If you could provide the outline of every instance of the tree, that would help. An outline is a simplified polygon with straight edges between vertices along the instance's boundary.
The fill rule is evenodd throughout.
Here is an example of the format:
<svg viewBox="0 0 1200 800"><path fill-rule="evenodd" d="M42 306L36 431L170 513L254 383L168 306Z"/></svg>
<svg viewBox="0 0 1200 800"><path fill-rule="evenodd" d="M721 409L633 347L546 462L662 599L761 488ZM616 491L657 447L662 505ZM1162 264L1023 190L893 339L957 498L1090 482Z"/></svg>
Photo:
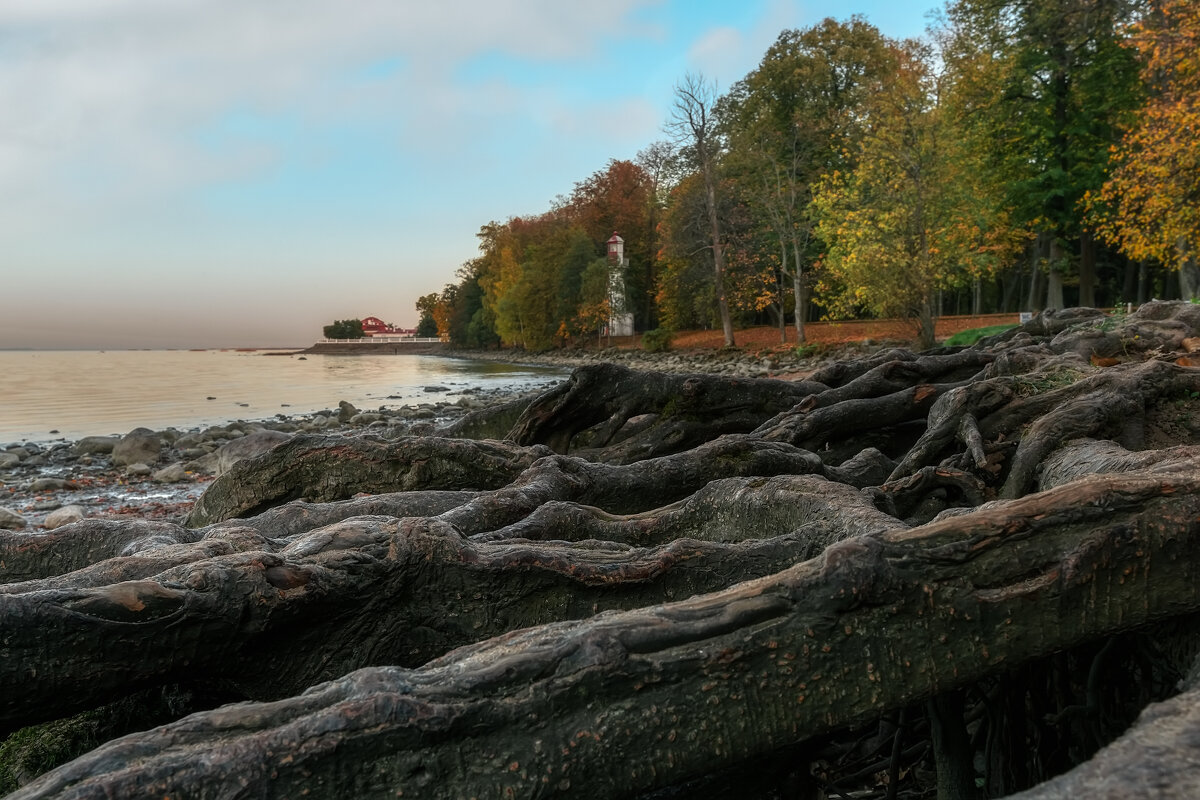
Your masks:
<svg viewBox="0 0 1200 800"><path fill-rule="evenodd" d="M897 316L917 321L922 347L933 346L936 290L959 284L993 267L1019 240L986 184L976 180L975 155L958 147L938 101L939 93L929 66L930 54L921 46L911 43L893 50L893 69L871 102L865 106L867 123L855 169L849 173L834 172L820 184L813 204L820 236L830 246L825 258L827 268L845 286L835 305L841 313L852 313L861 307L882 316Z"/></svg>
<svg viewBox="0 0 1200 800"><path fill-rule="evenodd" d="M961 132L983 156L992 181L1007 190L1006 204L1013 208L1019 221L1038 233L1046 248L1042 260L1046 276L1045 308L1062 308L1064 282L1077 264L1082 305L1094 305L1095 259L1092 233L1081 202L1089 191L1098 191L1107 174L1110 148L1118 138L1118 125L1139 102L1136 62L1121 44L1123 28L1136 14L1138 0L1046 0L1031 3L1018 0L956 0L948 6L944 56L953 78L953 100ZM1043 307L1035 296L1033 307Z"/></svg>
<svg viewBox="0 0 1200 800"><path fill-rule="evenodd" d="M654 180L641 165L627 160L610 160L605 169L576 184L567 204L562 210L591 241L593 250L582 263L584 269L590 260L603 251L604 245L615 231L624 239L624 251L630 265L622 276L631 302L627 310L634 314L636 327L645 329L651 316L650 303L653 292L653 267L654 251L652 222Z"/></svg>
<svg viewBox="0 0 1200 800"><path fill-rule="evenodd" d="M580 281L579 302L577 308L575 324L580 332L595 332L598 344L603 331L607 328L613 314L613 309L609 290L612 267L606 258L598 258L591 261L581 276Z"/></svg>
<svg viewBox="0 0 1200 800"><path fill-rule="evenodd" d="M734 86L723 102L722 115L730 140L729 168L743 192L777 237L781 267L791 279L797 340L804 341L806 265L815 255L812 239L812 219L807 212L815 183L834 170L851 170L865 116L859 112L889 63L885 38L867 21L855 16L845 23L827 19L811 29L782 31L757 68Z"/></svg>
<svg viewBox="0 0 1200 800"><path fill-rule="evenodd" d="M441 298L436 292L418 298L415 304L416 309L420 314L415 336L424 338L429 337L437 337L439 333L439 328L436 318L436 310Z"/></svg>
<svg viewBox="0 0 1200 800"><path fill-rule="evenodd" d="M1184 297L1200 294L1200 286L1192 275L1200 240L1200 6L1187 0L1158 0L1151 11L1133 27L1128 42L1140 57L1142 79L1149 93L1113 155L1113 172L1102 188L1092 199L1101 235L1134 259L1152 259L1181 270Z"/></svg>
<svg viewBox="0 0 1200 800"><path fill-rule="evenodd" d="M348 319L346 320L337 320L332 324L323 327L323 333L326 339L356 339L365 337L362 327L362 322L358 319Z"/></svg>
<svg viewBox="0 0 1200 800"><path fill-rule="evenodd" d="M703 179L710 245L712 254L715 297L724 335L725 346L732 347L735 343L732 321L726 292L724 247L717 205L718 160L720 145L717 135L717 121L714 114L716 99L715 86L700 75L690 73L675 87L675 100L667 130L674 136L677 143L686 144L691 156Z"/></svg>
<svg viewBox="0 0 1200 800"><path fill-rule="evenodd" d="M661 224L663 242L655 299L658 310L660 326L673 330L701 327L706 328L722 325L720 317L714 312L717 307L713 268L709 258L699 256L711 253L704 183L699 172L683 178L672 190Z"/></svg>

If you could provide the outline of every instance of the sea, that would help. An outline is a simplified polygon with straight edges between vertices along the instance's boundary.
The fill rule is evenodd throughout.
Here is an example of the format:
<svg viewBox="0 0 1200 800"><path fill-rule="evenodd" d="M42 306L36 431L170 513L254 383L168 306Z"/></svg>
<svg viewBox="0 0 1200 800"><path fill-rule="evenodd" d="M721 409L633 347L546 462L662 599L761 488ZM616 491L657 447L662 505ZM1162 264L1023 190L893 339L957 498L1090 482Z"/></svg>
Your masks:
<svg viewBox="0 0 1200 800"><path fill-rule="evenodd" d="M428 355L266 355L264 351L216 350L9 351L0 351L0 447L10 443L73 440L90 435L124 434L136 427L185 430L238 420L259 420L336 408L343 399L364 410L410 406L507 391L527 391L547 387L566 378L568 370ZM441 386L450 391L426 391Z"/></svg>

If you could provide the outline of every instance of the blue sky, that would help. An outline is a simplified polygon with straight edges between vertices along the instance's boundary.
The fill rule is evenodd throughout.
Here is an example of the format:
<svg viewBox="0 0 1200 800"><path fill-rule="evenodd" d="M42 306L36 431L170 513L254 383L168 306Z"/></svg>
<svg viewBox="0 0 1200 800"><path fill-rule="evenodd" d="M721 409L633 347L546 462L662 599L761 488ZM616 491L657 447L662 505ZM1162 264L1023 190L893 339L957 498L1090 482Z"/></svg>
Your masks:
<svg viewBox="0 0 1200 800"><path fill-rule="evenodd" d="M458 265L477 254L475 233L486 222L541 211L611 159L629 159L663 134L674 84L688 71L702 72L723 90L754 68L780 31L859 13L892 37L920 36L936 3L757 0L611 0L605 4L541 0L415 2L383 0L0 0L0 346L81 348L273 346L308 345L334 319L374 315L403 325L415 325L414 299L452 282Z"/></svg>

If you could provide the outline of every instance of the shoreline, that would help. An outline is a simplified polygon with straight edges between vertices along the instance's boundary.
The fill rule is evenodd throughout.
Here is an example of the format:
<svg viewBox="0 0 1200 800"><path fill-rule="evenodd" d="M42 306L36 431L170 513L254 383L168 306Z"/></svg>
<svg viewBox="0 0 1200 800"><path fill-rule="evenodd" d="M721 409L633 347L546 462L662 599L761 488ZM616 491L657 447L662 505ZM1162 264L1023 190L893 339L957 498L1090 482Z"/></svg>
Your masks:
<svg viewBox="0 0 1200 800"><path fill-rule="evenodd" d="M259 454L295 434L370 435L393 439L408 435L430 435L475 411L492 408L543 392L546 387L532 390L520 385L457 390L455 401L437 400L410 405L361 409L344 400L336 408L251 420L235 419L217 424L153 430L139 426L122 435L88 436L7 444L0 449L0 528L35 534L83 519L135 518L181 522L208 484L238 460Z"/></svg>
<svg viewBox="0 0 1200 800"><path fill-rule="evenodd" d="M514 385L447 391L456 400L440 399L400 406L360 409L343 400L338 408L282 414L256 419L230 419L220 423L158 429L136 428L122 435L88 436L16 443L0 448L0 527L36 533L83 518L140 518L176 522L182 520L208 484L239 457L251 457L294 434L377 435L386 438L434 434L475 410L490 409L546 391L553 383L535 389ZM440 357L563 369L604 362L641 370L683 374L694 373L789 380L805 376L829 359L861 356L894 344L866 341L827 347L814 347L798 354L795 347L773 351L691 349L651 353L638 349L613 348L532 353L510 350L441 352ZM131 437L157 441L156 457L131 462L120 453L119 444Z"/></svg>

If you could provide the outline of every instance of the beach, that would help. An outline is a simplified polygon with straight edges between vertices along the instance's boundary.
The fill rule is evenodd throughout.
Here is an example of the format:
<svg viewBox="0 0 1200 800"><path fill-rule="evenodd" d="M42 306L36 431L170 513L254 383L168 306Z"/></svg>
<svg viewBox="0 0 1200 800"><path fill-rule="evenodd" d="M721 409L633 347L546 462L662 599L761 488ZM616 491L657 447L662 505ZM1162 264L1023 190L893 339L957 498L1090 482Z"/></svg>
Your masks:
<svg viewBox="0 0 1200 800"><path fill-rule="evenodd" d="M181 389L169 379L157 381L156 399L140 406L127 401L74 424L81 436L66 438L48 424L23 426L47 432L39 436L0 443L0 528L36 531L87 518L137 518L180 522L211 480L229 468L236 459L254 455L299 432L388 438L430 434L473 411L535 393L565 376L565 370L538 369L457 359L399 356L331 357L332 363L317 368L353 377L344 384L346 399L334 400L329 407L302 413L291 411L292 406L311 405L337 389L282 385L239 387L227 372L223 379ZM253 406L183 398L175 403L170 397L171 386L194 397L217 383L235 397L261 398ZM225 363L280 372L281 358L239 354L237 362L226 356ZM264 412L279 405L281 396L292 400L271 416L247 419L229 411L224 420L214 421L212 407ZM155 427L164 419L164 408L184 423ZM126 384L120 394L137 398L132 384ZM15 419L20 396L16 396L9 420ZM204 358L204 354L187 354L182 360ZM59 403L53 412L63 414L66 404ZM378 377L379 372L392 376L391 383ZM397 384L395 372L407 374Z"/></svg>
<svg viewBox="0 0 1200 800"><path fill-rule="evenodd" d="M749 377L787 376L811 369L826 359L876 351L880 345L865 341L798 356L794 349L755 351L704 349L658 353L626 348L525 353L510 351L475 351L442 357L394 355L311 356L310 364L297 363L298 354L279 356L234 351L83 353L58 358L51 367L64 374L82 364L95 371L97 363L122 372L125 382L109 392L117 401L96 415L96 392L87 397L93 417L74 425L75 437L56 436L60 422L35 422L38 414L80 415L65 402L46 404L43 390L11 395L7 442L0 442L0 526L36 531L84 518L141 518L177 522L183 519L210 482L230 465L217 466L215 453L239 451L232 444L242 439L241 451L253 455L260 451L244 442L276 443L295 433L380 436L431 435L469 412L535 394L567 376L571 368L605 362L669 373L699 373ZM151 431L158 454L131 461L112 451L133 430ZM238 384L237 375L219 369L230 365L256 376L255 382ZM24 354L29 362L49 363L51 354ZM323 379L315 383L294 377L315 372ZM323 402L329 406L303 412L293 409ZM173 418L197 424L155 426ZM171 372L156 379L150 371L156 365ZM247 419L237 412L271 413L267 416ZM139 406L134 400L149 393L153 398ZM131 392L133 385L152 388Z"/></svg>

